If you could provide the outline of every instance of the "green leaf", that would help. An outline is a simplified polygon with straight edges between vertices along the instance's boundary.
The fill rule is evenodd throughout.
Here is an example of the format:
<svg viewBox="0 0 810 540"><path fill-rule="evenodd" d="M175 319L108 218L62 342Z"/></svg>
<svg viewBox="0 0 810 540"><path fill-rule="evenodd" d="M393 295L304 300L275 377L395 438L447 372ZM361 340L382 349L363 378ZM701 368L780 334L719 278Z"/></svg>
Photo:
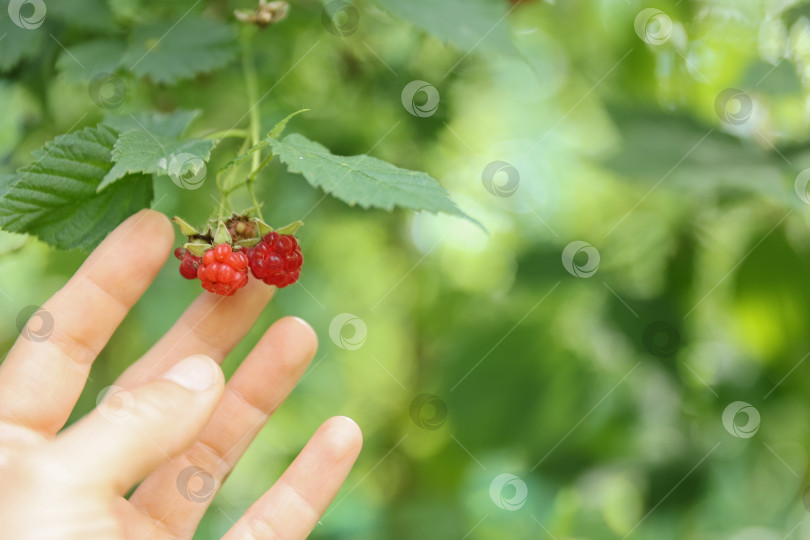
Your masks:
<svg viewBox="0 0 810 540"><path fill-rule="evenodd" d="M120 134L113 150L113 158L115 164L98 187L99 192L127 174L136 172L150 174L169 174L169 169L178 158L183 162L175 165L191 165L194 170L184 171L193 175L199 172L200 165L210 159L210 151L218 141L209 139L179 139L200 112L179 110L169 114L151 113L123 116L110 116L105 120L105 124L114 127ZM189 167L177 167L178 171Z"/></svg>
<svg viewBox="0 0 810 540"><path fill-rule="evenodd" d="M114 25L110 8L105 0L70 0L70 2L47 2L47 17L63 22L71 29L79 28L107 33Z"/></svg>
<svg viewBox="0 0 810 540"><path fill-rule="evenodd" d="M150 24L138 27L134 30L130 46L122 59L123 65L137 75L151 78L154 82L172 84L180 80L190 78L199 73L212 71L225 65L233 59L236 53L235 42L235 33L231 27L216 21L189 16L178 23L171 21Z"/></svg>
<svg viewBox="0 0 810 540"><path fill-rule="evenodd" d="M11 188L12 183L16 179L16 175L12 174L4 174L0 176L0 198L4 196Z"/></svg>
<svg viewBox="0 0 810 540"><path fill-rule="evenodd" d="M695 200L717 201L720 194L728 197L734 194L753 193L797 207L804 205L791 190L785 189L785 177L795 176L798 171L790 171L775 152L770 153L720 131L698 123L689 118L651 110L615 108L611 112L624 144L603 162L607 168L626 177L655 186L656 191L669 190ZM789 154L791 162L797 166L801 160L796 156Z"/></svg>
<svg viewBox="0 0 810 540"><path fill-rule="evenodd" d="M137 114L123 116L111 115L106 117L104 123L122 133L133 130L143 130L158 137L175 138L180 138L194 119L199 116L200 111L196 110L191 111L177 110L171 113L142 112Z"/></svg>
<svg viewBox="0 0 810 540"><path fill-rule="evenodd" d="M276 139L270 140L273 150L287 166L289 171L302 174L313 186L322 188L329 194L351 205L359 204L363 208L374 207L390 210L395 206L434 213L441 212L466 218L476 222L459 209L442 186L428 174L399 168L387 162L365 155L344 157L333 155L327 148L298 134L291 134L282 141Z"/></svg>
<svg viewBox="0 0 810 540"><path fill-rule="evenodd" d="M14 24L6 12L7 2L4 2L0 12L0 72L7 72L14 68L21 60L28 58L34 58L39 54L43 41L43 34L47 36L45 28L29 29L24 29Z"/></svg>
<svg viewBox="0 0 810 540"><path fill-rule="evenodd" d="M168 175L173 160L179 159L184 163L201 161L206 163L210 158L210 152L217 141L206 139L192 139L181 141L156 136L143 130L133 130L121 134L114 146L112 156L115 163L106 175L97 189L101 191L130 173L139 173ZM198 169L189 172L194 176Z"/></svg>
<svg viewBox="0 0 810 540"><path fill-rule="evenodd" d="M116 40L95 40L82 43L61 53L56 65L67 82L85 83L90 82L95 76L105 73L114 73L121 66L121 57L126 47L123 41Z"/></svg>
<svg viewBox="0 0 810 540"><path fill-rule="evenodd" d="M7 156L17 148L26 130L26 126L39 117L40 111L40 106L35 97L27 91L23 84L13 84L8 80L0 80L0 161L7 162Z"/></svg>
<svg viewBox="0 0 810 540"><path fill-rule="evenodd" d="M267 139L274 139L280 137L285 129L286 129L287 125L292 118L302 113L310 111L311 109L304 108L297 111L289 115L277 123L266 136Z"/></svg>
<svg viewBox="0 0 810 540"><path fill-rule="evenodd" d="M249 149L244 153L231 160L221 168L218 174L221 174L233 167L239 166L247 160L252 154L268 145L273 138L277 138L282 134L290 120L297 115L310 110L311 109L301 109L289 115L275 125L267 135L267 136Z"/></svg>
<svg viewBox="0 0 810 540"><path fill-rule="evenodd" d="M516 50L512 44L509 32L509 24L506 19L507 1L479 0L443 0L439 2L432 0L412 0L404 2L400 0L376 0L380 5L393 14L410 22L441 40L452 44L467 52L477 49L493 51L508 54L515 54Z"/></svg>
<svg viewBox="0 0 810 540"><path fill-rule="evenodd" d="M98 187L99 192L126 175L133 172L168 175L171 167L193 175L199 172L200 165L210 159L210 152L218 141L209 139L179 139L200 112L179 110L168 114L150 112L124 116L108 116L104 123L115 128L120 134L113 151L113 158L115 164ZM179 158L183 163L176 163ZM173 161L177 167L172 167Z"/></svg>
<svg viewBox="0 0 810 540"><path fill-rule="evenodd" d="M153 195L151 178L143 175L130 175L99 195L96 188L112 166L112 150L118 134L104 124L77 132L59 136L34 153L35 161L17 172L0 199L0 227L7 231L33 234L51 245L64 249L80 248L92 249L114 228L128 216L149 205Z"/></svg>

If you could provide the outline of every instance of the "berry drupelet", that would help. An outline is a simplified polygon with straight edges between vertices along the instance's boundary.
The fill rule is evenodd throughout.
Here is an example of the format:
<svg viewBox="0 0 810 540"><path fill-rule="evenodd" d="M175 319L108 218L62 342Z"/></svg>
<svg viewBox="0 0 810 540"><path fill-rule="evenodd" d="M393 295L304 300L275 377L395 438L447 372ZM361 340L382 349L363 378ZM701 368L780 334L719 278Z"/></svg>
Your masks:
<svg viewBox="0 0 810 540"><path fill-rule="evenodd" d="M179 269L181 276L189 280L197 278L198 271L198 267L201 261L200 257L196 256L186 249L179 247L174 250L175 257L181 261L180 267Z"/></svg>
<svg viewBox="0 0 810 540"><path fill-rule="evenodd" d="M231 296L248 283L248 267L249 261L247 255L241 251L233 251L229 244L218 244L204 253L201 263L197 269L197 276L200 280L204 289L223 296Z"/></svg>
<svg viewBox="0 0 810 540"><path fill-rule="evenodd" d="M299 244L293 235L282 235L273 231L264 236L258 244L248 250L248 256L250 263L250 268L254 276L267 284L282 288L295 283L299 278L303 260L303 256Z"/></svg>

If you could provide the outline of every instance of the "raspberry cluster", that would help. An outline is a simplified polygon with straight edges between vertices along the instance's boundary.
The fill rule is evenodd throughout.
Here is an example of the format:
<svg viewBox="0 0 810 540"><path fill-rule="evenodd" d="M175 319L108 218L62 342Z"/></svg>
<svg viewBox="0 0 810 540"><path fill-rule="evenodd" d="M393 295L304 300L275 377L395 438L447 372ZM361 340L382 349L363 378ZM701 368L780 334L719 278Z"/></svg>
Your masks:
<svg viewBox="0 0 810 540"><path fill-rule="evenodd" d="M248 283L248 257L242 251L233 251L229 244L222 243L215 246L204 253L201 263L197 269L197 276L200 280L204 289L223 296L231 296Z"/></svg>
<svg viewBox="0 0 810 540"><path fill-rule="evenodd" d="M258 244L248 250L248 256L250 263L250 268L253 275L267 284L282 288L292 284L298 280L303 262L303 256L297 240L292 235L281 235L274 231L264 236Z"/></svg>
<svg viewBox="0 0 810 540"><path fill-rule="evenodd" d="M243 216L235 216L222 224L225 241L219 235L211 237L210 232L202 235L178 218L174 219L194 243L185 244L203 256L196 255L188 248L177 248L174 253L176 258L181 261L179 269L181 276L187 279L199 279L204 289L210 292L224 296L231 296L248 283L249 273L266 284L281 288L294 284L299 279L303 260L301 248L293 235L271 230L262 236L258 236L255 224ZM270 227L262 223L266 231ZM245 247L245 242L252 247Z"/></svg>

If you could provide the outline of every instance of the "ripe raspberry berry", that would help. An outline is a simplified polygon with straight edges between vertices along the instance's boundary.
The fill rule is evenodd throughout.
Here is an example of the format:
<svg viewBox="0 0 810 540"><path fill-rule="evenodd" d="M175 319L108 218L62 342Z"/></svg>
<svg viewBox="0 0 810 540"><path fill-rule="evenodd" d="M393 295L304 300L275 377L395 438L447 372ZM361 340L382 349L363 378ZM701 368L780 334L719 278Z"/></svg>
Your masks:
<svg viewBox="0 0 810 540"><path fill-rule="evenodd" d="M254 276L269 285L273 285L282 288L295 283L299 278L303 260L303 256L299 244L293 235L281 235L274 231L265 235L259 243L248 250L248 257L250 261L250 268Z"/></svg>
<svg viewBox="0 0 810 540"><path fill-rule="evenodd" d="M211 292L224 296L231 296L248 283L248 258L246 254L240 251L233 251L229 244L218 244L204 253L202 261L197 270L197 277L201 280L203 288Z"/></svg>
<svg viewBox="0 0 810 540"><path fill-rule="evenodd" d="M174 254L177 259L181 260L180 271L181 276L189 280L197 278L198 267L201 261L200 257L196 256L186 249L179 247L175 249Z"/></svg>

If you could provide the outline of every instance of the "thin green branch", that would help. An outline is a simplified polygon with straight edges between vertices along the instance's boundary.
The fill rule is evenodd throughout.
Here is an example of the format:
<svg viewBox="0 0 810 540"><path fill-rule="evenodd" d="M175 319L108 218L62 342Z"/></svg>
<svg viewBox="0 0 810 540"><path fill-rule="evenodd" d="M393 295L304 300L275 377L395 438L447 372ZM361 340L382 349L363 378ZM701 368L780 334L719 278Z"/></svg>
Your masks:
<svg viewBox="0 0 810 540"><path fill-rule="evenodd" d="M249 131L252 145L256 145L259 141L260 133L260 113L258 107L258 84L256 70L250 45L249 37L244 37L242 41L243 47L242 57L243 63L243 72L245 80L246 90L248 101L250 108L248 112L250 123ZM259 154L253 154L252 168L255 169L259 166Z"/></svg>
<svg viewBox="0 0 810 540"><path fill-rule="evenodd" d="M249 135L248 130L242 129L229 129L215 132L207 135L203 138L210 139L237 138L247 138Z"/></svg>
<svg viewBox="0 0 810 540"><path fill-rule="evenodd" d="M248 112L250 123L249 127L251 144L254 146L259 143L261 125L260 120L257 75L250 43L251 34L245 33L242 40L243 49L242 54L243 71L248 101L250 108ZM255 195L252 184L262 166L260 162L260 152L256 151L251 155L251 172L248 178L244 183L248 192L257 216L263 220L260 206Z"/></svg>

